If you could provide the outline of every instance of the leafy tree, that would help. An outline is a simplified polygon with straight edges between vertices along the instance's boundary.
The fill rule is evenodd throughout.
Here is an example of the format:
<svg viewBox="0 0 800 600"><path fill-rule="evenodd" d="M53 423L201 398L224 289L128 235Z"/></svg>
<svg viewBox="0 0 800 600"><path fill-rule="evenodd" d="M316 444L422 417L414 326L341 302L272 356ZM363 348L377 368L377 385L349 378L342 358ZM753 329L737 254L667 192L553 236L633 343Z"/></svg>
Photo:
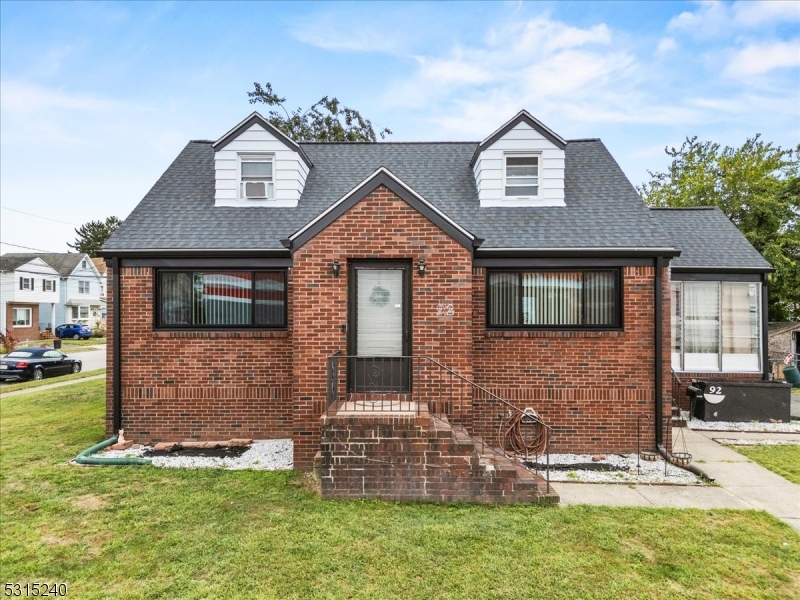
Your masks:
<svg viewBox="0 0 800 600"><path fill-rule="evenodd" d="M370 120L365 118L356 110L342 106L338 99L325 96L305 111L299 108L289 113L284 106L286 99L275 94L269 81L263 87L255 81L253 91L247 93L251 104L263 103L273 107L281 107L283 114L277 110L270 110L268 114L268 122L296 141L348 142L369 141L376 141L376 133ZM378 132L382 140L392 133L387 127Z"/></svg>
<svg viewBox="0 0 800 600"><path fill-rule="evenodd" d="M91 257L95 257L97 253L114 231L122 224L121 220L114 216L110 216L104 221L90 221L75 229L78 236L73 244L66 244L70 247L82 253L86 253Z"/></svg>
<svg viewBox="0 0 800 600"><path fill-rule="evenodd" d="M687 207L694 206L718 206L739 229L756 249L777 269L770 277L769 319L775 321L800 320L800 144L794 149L783 149L764 142L757 134L738 148L724 147L712 142L699 142L696 137L686 139L679 149L664 148L673 161L666 173L649 172L651 180L638 188L645 202L653 206Z"/></svg>

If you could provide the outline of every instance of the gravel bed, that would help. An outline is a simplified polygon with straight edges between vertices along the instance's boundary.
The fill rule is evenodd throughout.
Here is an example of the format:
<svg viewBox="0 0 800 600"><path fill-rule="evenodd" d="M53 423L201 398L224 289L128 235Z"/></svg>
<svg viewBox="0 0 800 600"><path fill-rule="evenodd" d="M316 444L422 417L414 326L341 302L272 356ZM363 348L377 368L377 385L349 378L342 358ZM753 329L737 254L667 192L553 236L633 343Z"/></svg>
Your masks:
<svg viewBox="0 0 800 600"><path fill-rule="evenodd" d="M800 445L800 439L796 440L773 440L769 439L763 440L756 439L714 438L712 440L720 444L739 446L754 446L777 445Z"/></svg>
<svg viewBox="0 0 800 600"><path fill-rule="evenodd" d="M705 421L693 418L688 423L689 429L716 431L766 432L789 433L800 433L800 421L794 420L788 423L735 422L715 421ZM687 419L689 415L688 411L681 411L682 418Z"/></svg>
<svg viewBox="0 0 800 600"><path fill-rule="evenodd" d="M573 469L575 470L550 470L550 481L604 483L647 484L702 485L706 484L701 478L689 471L672 464L666 464L667 472L665 477L665 461L660 459L656 461L640 461L641 473L637 473L637 456L633 454L625 455L607 454L604 459L595 463L601 465L608 465L609 471ZM550 465L566 465L586 463L593 463L592 459L593 455L565 454L550 454ZM543 457L540 461L540 469L544 472Z"/></svg>
<svg viewBox="0 0 800 600"><path fill-rule="evenodd" d="M161 468L212 468L232 470L291 470L293 466L293 443L291 439L255 441L247 451L238 457L225 457L157 456L152 458L152 465ZM97 453L97 457L142 457L153 447L144 446L136 449L132 448L125 450L109 450Z"/></svg>

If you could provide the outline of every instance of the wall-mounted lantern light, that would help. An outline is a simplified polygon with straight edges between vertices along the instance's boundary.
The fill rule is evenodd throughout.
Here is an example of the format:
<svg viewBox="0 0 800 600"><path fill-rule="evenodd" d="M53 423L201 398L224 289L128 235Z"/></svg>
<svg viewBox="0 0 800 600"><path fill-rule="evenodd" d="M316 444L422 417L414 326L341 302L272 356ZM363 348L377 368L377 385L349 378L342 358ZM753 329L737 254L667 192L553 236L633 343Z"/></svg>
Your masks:
<svg viewBox="0 0 800 600"><path fill-rule="evenodd" d="M424 258L420 258L418 262L417 269L419 276L424 276L426 271L426 267L425 260Z"/></svg>
<svg viewBox="0 0 800 600"><path fill-rule="evenodd" d="M332 265L331 270L334 277L338 277L340 274L340 264L338 260L334 259L332 263Z"/></svg>

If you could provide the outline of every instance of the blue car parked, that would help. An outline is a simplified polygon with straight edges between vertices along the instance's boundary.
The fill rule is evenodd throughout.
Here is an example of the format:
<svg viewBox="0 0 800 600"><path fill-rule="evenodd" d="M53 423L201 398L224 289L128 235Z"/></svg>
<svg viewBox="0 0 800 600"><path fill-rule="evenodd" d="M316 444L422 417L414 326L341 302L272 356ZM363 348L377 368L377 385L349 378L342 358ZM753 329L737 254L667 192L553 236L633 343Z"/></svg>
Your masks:
<svg viewBox="0 0 800 600"><path fill-rule="evenodd" d="M86 325L75 323L65 324L56 327L55 332L56 336L62 339L70 338L75 339L82 339L86 340L92 337L92 329Z"/></svg>

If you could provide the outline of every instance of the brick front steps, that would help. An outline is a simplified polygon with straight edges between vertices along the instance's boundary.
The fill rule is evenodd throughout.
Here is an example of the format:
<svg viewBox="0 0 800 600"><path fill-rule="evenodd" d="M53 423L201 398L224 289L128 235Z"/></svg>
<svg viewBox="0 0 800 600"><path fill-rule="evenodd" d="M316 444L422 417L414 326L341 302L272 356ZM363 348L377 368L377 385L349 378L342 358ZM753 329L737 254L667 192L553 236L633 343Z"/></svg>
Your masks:
<svg viewBox="0 0 800 600"><path fill-rule="evenodd" d="M499 454L492 453L487 446L485 455L480 453L481 447L461 429L440 418L433 418L423 404L419 413L404 413L382 414L369 412L327 415L321 418L321 448L314 460L315 471L320 478L323 498L379 498L388 500L448 502L521 503L558 502L558 496L551 487L548 494L546 482L539 476Z"/></svg>

